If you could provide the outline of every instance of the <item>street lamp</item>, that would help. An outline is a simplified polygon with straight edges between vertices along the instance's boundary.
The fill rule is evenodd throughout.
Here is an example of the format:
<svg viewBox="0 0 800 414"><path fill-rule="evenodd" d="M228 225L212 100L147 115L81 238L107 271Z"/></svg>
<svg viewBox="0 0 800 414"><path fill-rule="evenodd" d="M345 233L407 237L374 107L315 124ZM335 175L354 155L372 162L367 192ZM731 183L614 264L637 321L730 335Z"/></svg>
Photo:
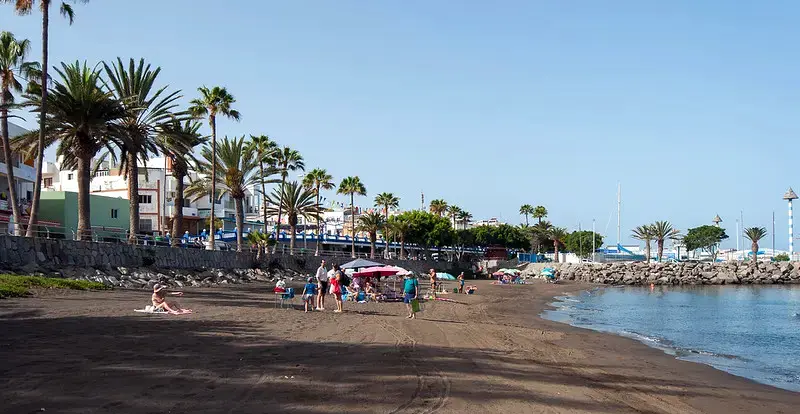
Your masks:
<svg viewBox="0 0 800 414"><path fill-rule="evenodd" d="M794 259L793 258L793 217L792 204L793 200L798 198L798 197L791 187L785 192L782 198L788 201L788 213L789 235L789 252L790 260Z"/></svg>

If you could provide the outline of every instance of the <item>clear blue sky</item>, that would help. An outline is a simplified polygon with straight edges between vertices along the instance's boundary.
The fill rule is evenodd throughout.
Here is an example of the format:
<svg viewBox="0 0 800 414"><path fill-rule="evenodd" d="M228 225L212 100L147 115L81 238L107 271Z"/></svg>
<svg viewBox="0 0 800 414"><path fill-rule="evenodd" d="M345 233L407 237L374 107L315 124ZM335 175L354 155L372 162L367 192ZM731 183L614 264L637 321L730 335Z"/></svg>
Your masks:
<svg viewBox="0 0 800 414"><path fill-rule="evenodd" d="M427 200L442 198L472 212L476 219L493 217L518 224L520 204L545 204L555 225L590 228L593 218L610 243L616 240L616 184L623 183L623 242L633 226L663 218L682 230L707 223L719 213L735 246L735 219L743 209L745 224L771 227L771 213L776 211L777 248L787 248L786 204L780 198L789 185L800 191L797 156L800 61L796 52L800 29L800 3L791 1L531 1L237 1L233 7L214 1L167 0L93 1L75 6L76 22L71 28L60 18L52 18L51 62L141 57L163 68L161 80L183 90L188 102L200 85L224 85L236 96L242 122L220 121L219 130L225 135L265 134L304 153L308 168L323 167L335 176L360 175L371 197L384 190L400 195L402 208L418 208L421 189ZM0 12L0 28L31 39L38 55L40 15L18 17L5 4Z"/></svg>

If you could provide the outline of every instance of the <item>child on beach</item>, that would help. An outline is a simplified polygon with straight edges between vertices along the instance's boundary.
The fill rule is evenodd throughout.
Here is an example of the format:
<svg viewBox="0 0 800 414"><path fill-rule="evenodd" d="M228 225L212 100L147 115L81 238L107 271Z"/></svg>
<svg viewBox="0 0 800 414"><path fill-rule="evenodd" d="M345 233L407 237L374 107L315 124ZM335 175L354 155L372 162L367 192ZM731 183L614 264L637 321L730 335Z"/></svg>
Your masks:
<svg viewBox="0 0 800 414"><path fill-rule="evenodd" d="M309 305L313 311L314 307L314 299L317 289L317 285L313 283L314 279L309 277L304 287L303 294L304 305L306 314L309 310Z"/></svg>
<svg viewBox="0 0 800 414"><path fill-rule="evenodd" d="M336 313L341 313L343 309L342 300L342 289L341 285L342 283L343 273L338 265L334 265L334 277L330 281L332 293L336 301L337 309L333 311Z"/></svg>
<svg viewBox="0 0 800 414"><path fill-rule="evenodd" d="M464 293L464 287L465 283L464 276L464 272L461 272L459 276L458 277L459 284L458 293Z"/></svg>
<svg viewBox="0 0 800 414"><path fill-rule="evenodd" d="M155 284L153 287L153 293L151 300L153 308L157 310L160 309L171 314L179 314L192 313L192 309L181 309L177 303L168 304L166 300L167 293L166 290L166 286L161 284ZM176 296L182 296L184 292L170 292L169 294Z"/></svg>

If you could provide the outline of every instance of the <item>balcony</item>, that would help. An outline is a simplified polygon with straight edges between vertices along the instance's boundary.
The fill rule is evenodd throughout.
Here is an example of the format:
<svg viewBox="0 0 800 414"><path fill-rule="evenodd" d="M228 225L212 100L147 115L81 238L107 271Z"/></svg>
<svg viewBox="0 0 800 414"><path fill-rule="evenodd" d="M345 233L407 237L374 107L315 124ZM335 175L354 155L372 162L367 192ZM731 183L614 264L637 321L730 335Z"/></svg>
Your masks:
<svg viewBox="0 0 800 414"><path fill-rule="evenodd" d="M19 166L12 169L17 179L31 182L35 182L35 168L31 167L24 164L19 164ZM4 162L0 161L0 175L7 176L7 167Z"/></svg>

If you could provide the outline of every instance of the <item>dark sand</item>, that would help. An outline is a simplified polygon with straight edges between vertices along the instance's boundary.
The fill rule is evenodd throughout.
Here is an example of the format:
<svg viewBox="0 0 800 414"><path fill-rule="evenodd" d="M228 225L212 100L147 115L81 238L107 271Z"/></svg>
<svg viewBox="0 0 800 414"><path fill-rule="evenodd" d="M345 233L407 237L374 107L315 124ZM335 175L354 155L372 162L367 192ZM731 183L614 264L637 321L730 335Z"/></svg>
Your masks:
<svg viewBox="0 0 800 414"><path fill-rule="evenodd" d="M49 413L352 413L357 412L438 413L572 413L589 412L612 413L800 413L800 395L759 384L698 364L680 361L632 340L543 320L537 316L555 294L587 288L580 285L546 285L491 286L482 282L477 296L448 295L461 303L428 302L418 320L406 320L402 303L345 304L346 314L274 309L270 287L260 284L187 290L180 303L197 311L194 315L174 316L137 314L132 311L149 303L149 292L118 290L110 292L41 292L33 298L0 301L0 413L31 413L43 408Z"/></svg>

